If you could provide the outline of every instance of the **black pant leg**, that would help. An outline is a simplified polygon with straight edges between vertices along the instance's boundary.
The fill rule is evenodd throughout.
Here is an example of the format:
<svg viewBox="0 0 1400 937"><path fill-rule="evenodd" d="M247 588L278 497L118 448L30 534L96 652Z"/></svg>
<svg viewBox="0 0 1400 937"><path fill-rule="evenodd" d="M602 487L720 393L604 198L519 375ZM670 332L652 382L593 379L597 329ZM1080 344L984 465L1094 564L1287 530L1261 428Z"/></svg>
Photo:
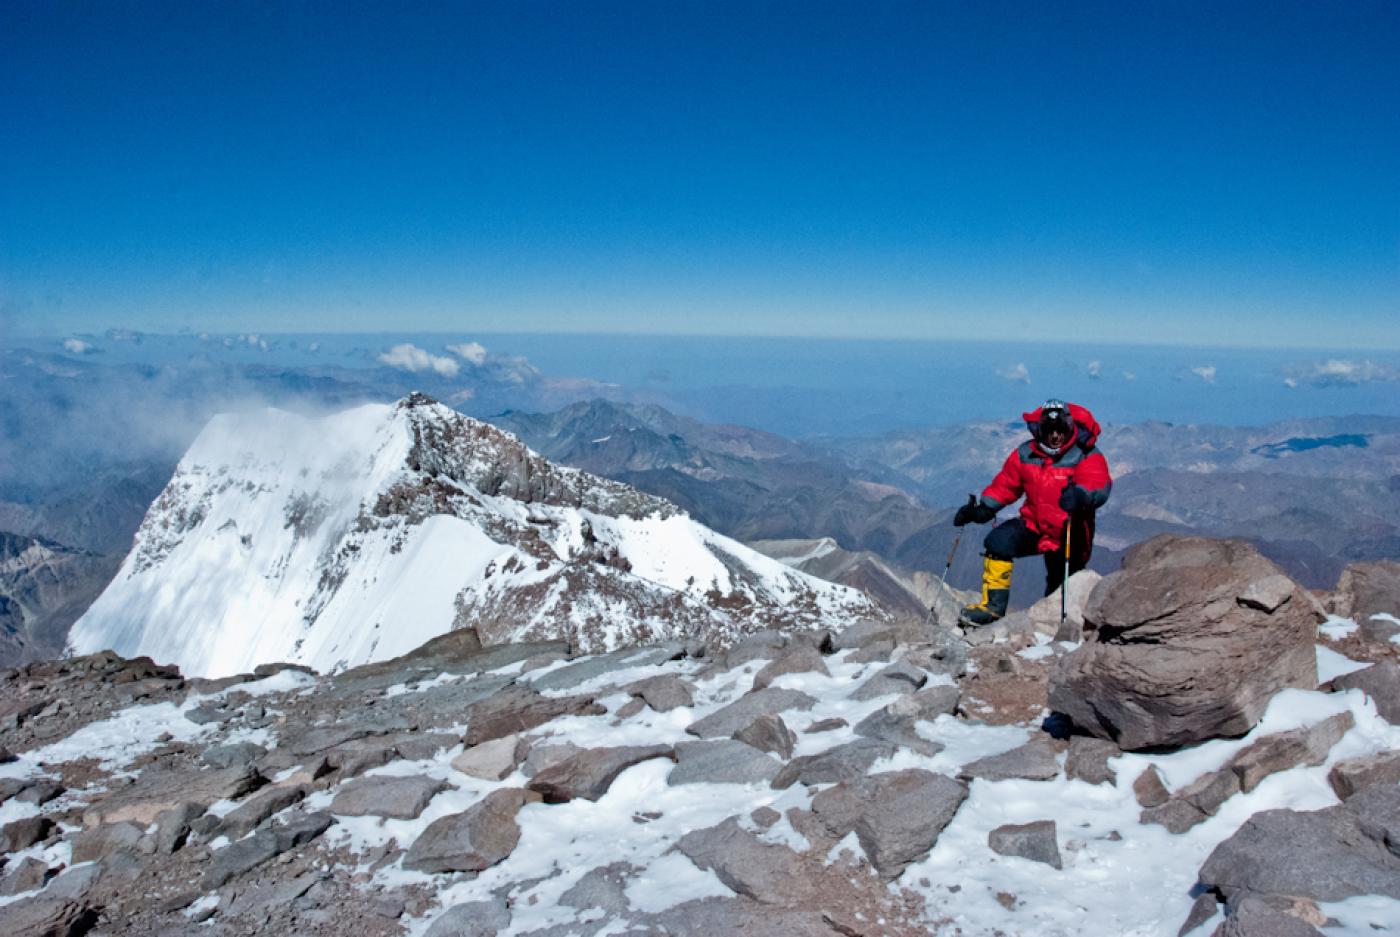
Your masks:
<svg viewBox="0 0 1400 937"><path fill-rule="evenodd" d="M1038 554L1038 535L1028 527L1024 519L1019 516L995 527L988 534L984 541L984 555L992 558L1010 561L1019 558Z"/></svg>

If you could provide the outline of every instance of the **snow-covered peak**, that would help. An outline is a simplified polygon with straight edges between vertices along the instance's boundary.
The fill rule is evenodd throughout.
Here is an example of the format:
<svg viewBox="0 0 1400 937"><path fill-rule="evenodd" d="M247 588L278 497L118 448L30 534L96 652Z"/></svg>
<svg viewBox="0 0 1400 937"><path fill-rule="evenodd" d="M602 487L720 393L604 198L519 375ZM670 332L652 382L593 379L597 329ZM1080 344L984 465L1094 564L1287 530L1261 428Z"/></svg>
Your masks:
<svg viewBox="0 0 1400 937"><path fill-rule="evenodd" d="M415 393L392 405L366 405L317 419L277 410L220 415L205 427L148 513L117 579L70 632L70 643L79 653L106 648L179 664L186 673L227 675L273 660L295 660L325 670L396 656L447 630L473 626L486 643L561 636L590 651L668 639L728 640L758 628L835 626L875 612L863 595L798 573L696 523L671 503L612 481L552 464L507 433Z"/></svg>

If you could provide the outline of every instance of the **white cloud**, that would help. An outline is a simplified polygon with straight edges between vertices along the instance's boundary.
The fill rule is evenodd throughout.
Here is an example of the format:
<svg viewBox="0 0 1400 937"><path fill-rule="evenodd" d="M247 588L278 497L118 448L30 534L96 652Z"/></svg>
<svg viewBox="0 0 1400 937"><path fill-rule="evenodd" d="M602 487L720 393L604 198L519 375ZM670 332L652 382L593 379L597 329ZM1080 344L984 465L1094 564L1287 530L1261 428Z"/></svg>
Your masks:
<svg viewBox="0 0 1400 937"><path fill-rule="evenodd" d="M1018 363L1013 366L996 370L997 375L1007 380L1025 384L1029 384L1031 380L1029 371L1024 363Z"/></svg>
<svg viewBox="0 0 1400 937"><path fill-rule="evenodd" d="M1097 360L1094 360L1088 363L1087 370L1088 376L1092 379L1099 379L1101 375L1101 361Z"/></svg>
<svg viewBox="0 0 1400 937"><path fill-rule="evenodd" d="M94 350L94 346L84 340L73 337L66 339L62 344L63 349L71 354L80 355L85 354Z"/></svg>
<svg viewBox="0 0 1400 937"><path fill-rule="evenodd" d="M1128 381L1132 381L1136 380L1137 376L1135 372L1125 370L1122 372L1124 380Z"/></svg>
<svg viewBox="0 0 1400 937"><path fill-rule="evenodd" d="M415 345L406 343L394 346L388 351L377 356L378 361L389 366L415 373L430 371L444 377L452 377L458 373L459 367L458 362L449 357L433 355Z"/></svg>
<svg viewBox="0 0 1400 937"><path fill-rule="evenodd" d="M445 346L447 351L478 367L484 363L487 351L484 346L476 342L469 342Z"/></svg>
<svg viewBox="0 0 1400 937"><path fill-rule="evenodd" d="M1285 385L1295 388L1304 382L1319 387L1343 387L1375 382L1400 382L1400 371L1393 367L1367 360L1329 359L1324 361L1287 369L1285 373Z"/></svg>
<svg viewBox="0 0 1400 937"><path fill-rule="evenodd" d="M1213 365L1204 365L1191 368L1191 373L1198 377L1208 384L1214 384L1217 376L1217 368Z"/></svg>

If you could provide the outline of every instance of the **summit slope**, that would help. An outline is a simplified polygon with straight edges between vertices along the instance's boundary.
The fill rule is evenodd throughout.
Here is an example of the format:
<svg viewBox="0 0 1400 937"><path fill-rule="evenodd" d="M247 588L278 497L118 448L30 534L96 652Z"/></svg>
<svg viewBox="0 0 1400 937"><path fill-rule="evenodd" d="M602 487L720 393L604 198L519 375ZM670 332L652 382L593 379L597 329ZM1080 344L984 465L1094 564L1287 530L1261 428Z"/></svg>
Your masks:
<svg viewBox="0 0 1400 937"><path fill-rule="evenodd" d="M78 654L110 648L124 655L148 655L199 675L230 675L269 661L295 661L324 672L395 657L450 629L474 627L484 644L560 637L589 652L667 640L727 641L758 629L837 626L878 613L864 595L796 572L698 524L672 503L615 482L550 463L509 434L415 393L392 405L368 405L316 419L273 409L215 417L198 437L149 511L115 580L72 629L69 646Z"/></svg>

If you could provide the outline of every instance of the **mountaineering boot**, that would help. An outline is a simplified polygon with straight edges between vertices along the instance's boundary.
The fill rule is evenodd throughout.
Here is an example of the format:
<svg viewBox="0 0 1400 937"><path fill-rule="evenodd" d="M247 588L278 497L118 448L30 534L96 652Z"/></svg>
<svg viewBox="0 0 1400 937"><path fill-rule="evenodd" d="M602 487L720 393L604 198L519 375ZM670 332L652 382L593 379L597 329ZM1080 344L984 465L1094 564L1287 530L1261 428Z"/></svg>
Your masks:
<svg viewBox="0 0 1400 937"><path fill-rule="evenodd" d="M981 603L963 608L960 617L961 623L974 626L988 625L1004 617L1007 610L1013 565L1012 561L986 556L984 562Z"/></svg>

